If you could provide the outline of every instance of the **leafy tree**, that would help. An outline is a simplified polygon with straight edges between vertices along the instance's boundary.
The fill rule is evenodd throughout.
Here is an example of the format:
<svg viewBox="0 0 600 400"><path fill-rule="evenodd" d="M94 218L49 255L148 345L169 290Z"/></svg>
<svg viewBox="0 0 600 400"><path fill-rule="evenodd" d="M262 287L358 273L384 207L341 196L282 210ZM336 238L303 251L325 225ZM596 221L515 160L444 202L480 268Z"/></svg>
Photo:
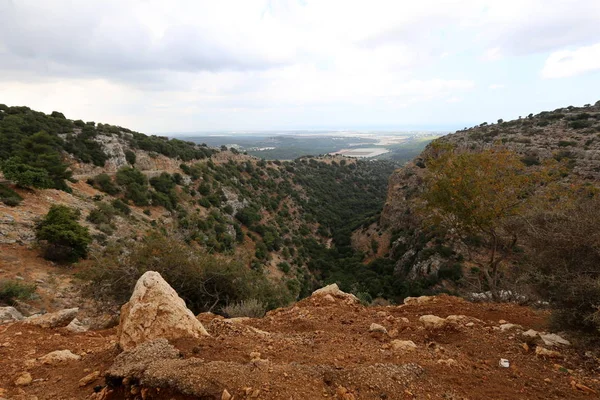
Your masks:
<svg viewBox="0 0 600 400"><path fill-rule="evenodd" d="M134 165L136 162L136 155L133 151L129 150L126 150L125 152L125 156L126 160L130 165Z"/></svg>
<svg viewBox="0 0 600 400"><path fill-rule="evenodd" d="M93 185L100 190L106 193L114 196L120 192L119 188L115 185L110 176L104 173L100 174L93 178Z"/></svg>
<svg viewBox="0 0 600 400"><path fill-rule="evenodd" d="M502 273L501 269L502 263L512 252L519 238L519 232L511 222L521 216L534 199L533 193L543 184L548 182L549 178L547 171L532 171L526 167L515 153L502 149L492 149L479 152L463 152L439 145L433 147L433 155L428 158L427 165L426 188L422 196L426 216L433 225L442 227L456 240L460 241L465 247L475 252L483 246L488 256L472 258L479 267L485 284L497 300L501 281Z"/></svg>
<svg viewBox="0 0 600 400"><path fill-rule="evenodd" d="M36 227L36 239L46 242L44 257L47 259L60 262L74 262L81 258L87 258L88 246L92 240L89 234L87 227L84 227L77 222L80 216L80 211L61 205L53 205L45 217Z"/></svg>
<svg viewBox="0 0 600 400"><path fill-rule="evenodd" d="M50 178L47 171L45 169L33 167L29 165L19 162L19 160L15 158L11 158L2 163L2 170L5 178L14 182L20 187L27 188L51 188L54 186L54 182Z"/></svg>

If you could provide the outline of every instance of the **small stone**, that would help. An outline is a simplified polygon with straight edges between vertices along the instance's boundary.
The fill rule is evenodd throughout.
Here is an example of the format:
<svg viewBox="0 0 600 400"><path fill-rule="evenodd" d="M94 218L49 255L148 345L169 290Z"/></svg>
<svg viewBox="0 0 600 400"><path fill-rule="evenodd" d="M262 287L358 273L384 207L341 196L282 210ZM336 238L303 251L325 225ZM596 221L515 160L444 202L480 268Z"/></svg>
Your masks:
<svg viewBox="0 0 600 400"><path fill-rule="evenodd" d="M570 342L567 340L556 334L539 334L540 337L546 346L551 346L551 347L559 345L569 346Z"/></svg>
<svg viewBox="0 0 600 400"><path fill-rule="evenodd" d="M221 396L221 400L230 400L232 398L231 394L226 390L228 389L224 389L222 394Z"/></svg>
<svg viewBox="0 0 600 400"><path fill-rule="evenodd" d="M381 325L374 323L373 323L370 325L369 332L371 332L387 334L387 329Z"/></svg>
<svg viewBox="0 0 600 400"><path fill-rule="evenodd" d="M43 328L51 328L62 327L68 325L75 317L79 310L78 308L74 308L70 309L67 309L52 313L48 313L43 315L28 317L24 322L28 324L39 326Z"/></svg>
<svg viewBox="0 0 600 400"><path fill-rule="evenodd" d="M335 301L334 297L330 294L328 294L323 297L323 298L328 301L332 303L336 302Z"/></svg>
<svg viewBox="0 0 600 400"><path fill-rule="evenodd" d="M448 367L454 367L458 366L458 362L455 360L451 358L447 359L439 359L437 362L438 364L447 366Z"/></svg>
<svg viewBox="0 0 600 400"><path fill-rule="evenodd" d="M258 398L260 394L260 390L258 389L256 389L252 392L251 397L252 398Z"/></svg>
<svg viewBox="0 0 600 400"><path fill-rule="evenodd" d="M262 353L254 351L256 352L250 352L250 357L251 361L258 360L260 359Z"/></svg>
<svg viewBox="0 0 600 400"><path fill-rule="evenodd" d="M422 296L418 297L406 297L404 300L404 304L407 305L417 305L429 303L435 301L435 297L433 296Z"/></svg>
<svg viewBox="0 0 600 400"><path fill-rule="evenodd" d="M522 337L523 336L527 338L534 339L538 336L538 332L532 329L530 329L522 333Z"/></svg>
<svg viewBox="0 0 600 400"><path fill-rule="evenodd" d="M413 351L417 349L416 345L413 341L409 340L393 340L391 343L392 349L396 351Z"/></svg>
<svg viewBox="0 0 600 400"><path fill-rule="evenodd" d="M502 332L514 329L522 329L522 327L520 325L508 323L504 323L506 324L501 324L500 327L499 327Z"/></svg>
<svg viewBox="0 0 600 400"><path fill-rule="evenodd" d="M433 315L424 315L419 318L420 322L424 325L426 329L441 329L445 327L446 327L447 321L443 318Z"/></svg>
<svg viewBox="0 0 600 400"><path fill-rule="evenodd" d="M501 324L505 324L508 322L505 320L499 320L498 323Z"/></svg>
<svg viewBox="0 0 600 400"><path fill-rule="evenodd" d="M58 350L47 354L39 359L41 360L42 364L46 364L51 365L68 361L76 361L81 359L81 356L77 355L73 353L69 350Z"/></svg>
<svg viewBox="0 0 600 400"><path fill-rule="evenodd" d="M409 319L405 317L398 318L402 321L402 323L406 324L410 324L410 320Z"/></svg>
<svg viewBox="0 0 600 400"><path fill-rule="evenodd" d="M67 330L74 333L81 333L86 332L90 329L89 328L81 323L77 318L74 318L66 327Z"/></svg>
<svg viewBox="0 0 600 400"><path fill-rule="evenodd" d="M94 371L79 380L79 386L81 387L86 386L91 383L93 382L100 377L100 372L98 371Z"/></svg>
<svg viewBox="0 0 600 400"><path fill-rule="evenodd" d="M470 323L466 323L465 326L468 327L473 327L475 325L474 322L468 322Z"/></svg>
<svg viewBox="0 0 600 400"><path fill-rule="evenodd" d="M30 384L31 384L32 380L33 380L31 374L28 372L22 372L22 373L18 375L14 382L15 386L26 386Z"/></svg>
<svg viewBox="0 0 600 400"><path fill-rule="evenodd" d="M556 351L550 350L547 349L537 345L535 353L537 357L538 356L550 358L562 358L562 354Z"/></svg>

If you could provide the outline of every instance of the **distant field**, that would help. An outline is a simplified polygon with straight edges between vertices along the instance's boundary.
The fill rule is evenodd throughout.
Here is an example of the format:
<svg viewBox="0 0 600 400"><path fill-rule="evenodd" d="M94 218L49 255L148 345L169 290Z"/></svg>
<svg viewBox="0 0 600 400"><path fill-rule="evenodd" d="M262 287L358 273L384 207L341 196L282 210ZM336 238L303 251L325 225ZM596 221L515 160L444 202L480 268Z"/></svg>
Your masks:
<svg viewBox="0 0 600 400"><path fill-rule="evenodd" d="M253 133L189 136L180 138L197 143L204 143L210 146L234 148L240 151L265 159L292 160L302 156L311 155L341 154L350 157L369 159L384 159L405 162L415 157L433 139L444 133L407 132L289 132L287 133Z"/></svg>

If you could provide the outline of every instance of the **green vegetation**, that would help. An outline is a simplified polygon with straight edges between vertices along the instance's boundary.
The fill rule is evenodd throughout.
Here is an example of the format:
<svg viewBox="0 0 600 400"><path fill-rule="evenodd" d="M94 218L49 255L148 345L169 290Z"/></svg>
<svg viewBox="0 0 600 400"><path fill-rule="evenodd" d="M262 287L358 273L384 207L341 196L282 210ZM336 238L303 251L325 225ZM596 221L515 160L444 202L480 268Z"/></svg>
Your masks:
<svg viewBox="0 0 600 400"><path fill-rule="evenodd" d="M531 171L522 163L517 154L503 149L493 149L477 152L461 152L437 144L433 149L432 155L427 161L426 187L422 197L425 202L424 212L427 219L433 226L452 232L464 246L478 249L485 248L489 256L487 260L474 260L480 269L486 287L497 300L503 274L501 267L503 263L512 253L520 235L513 220L522 215L527 208L531 206L536 190L549 182L550 176L546 170ZM477 237L476 244L471 239Z"/></svg>
<svg viewBox="0 0 600 400"><path fill-rule="evenodd" d="M72 177L64 160L64 153L69 153L83 163L90 163L103 167L108 157L97 140L102 136L116 136L124 138L133 149L141 149L186 161L210 157L215 151L204 146L198 146L193 143L164 137L148 136L121 127L89 122L67 120L61 112L53 112L49 115L32 110L27 107L9 107L0 103L0 167L6 178L12 180L20 186L32 188L54 188L69 191L65 181ZM135 164L135 154L128 150L125 155L127 160L131 165Z"/></svg>
<svg viewBox="0 0 600 400"><path fill-rule="evenodd" d="M36 288L35 284L29 284L11 280L2 280L0 283L0 304L14 305L15 300L26 300L30 299Z"/></svg>
<svg viewBox="0 0 600 400"><path fill-rule="evenodd" d="M60 262L74 262L80 259L87 257L88 246L92 240L86 227L81 226L77 221L80 216L80 211L61 205L53 205L44 218L36 227L36 238L40 241L45 241L44 252L44 257L49 260Z"/></svg>
<svg viewBox="0 0 600 400"><path fill-rule="evenodd" d="M18 205L23 199L19 194L4 184L0 184L0 201L6 205L13 207Z"/></svg>
<svg viewBox="0 0 600 400"><path fill-rule="evenodd" d="M204 252L197 252L184 243L171 237L155 234L147 237L141 242L130 245L116 243L110 244L89 269L82 272L81 277L91 282L88 288L90 294L98 298L113 299L120 305L128 300L139 277L146 271L158 271L186 302L187 306L196 313L206 311L217 311L230 304L235 304L252 299L270 309L285 305L294 299L286 285L270 282L262 273L248 269L242 262L219 259Z"/></svg>
<svg viewBox="0 0 600 400"><path fill-rule="evenodd" d="M243 300L240 303L230 304L222 308L222 312L226 315L231 318L243 317L258 318L262 318L266 312L266 308L264 304L257 300L253 299Z"/></svg>

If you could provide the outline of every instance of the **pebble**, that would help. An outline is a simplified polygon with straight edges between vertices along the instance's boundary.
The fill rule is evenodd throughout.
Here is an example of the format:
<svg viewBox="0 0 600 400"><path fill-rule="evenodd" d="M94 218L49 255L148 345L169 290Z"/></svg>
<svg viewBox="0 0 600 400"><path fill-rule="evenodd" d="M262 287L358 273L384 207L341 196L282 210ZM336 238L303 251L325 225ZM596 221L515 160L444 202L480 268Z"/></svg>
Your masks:
<svg viewBox="0 0 600 400"><path fill-rule="evenodd" d="M25 386L29 385L32 381L33 380L31 374L28 372L22 372L22 373L18 375L14 382L15 386Z"/></svg>
<svg viewBox="0 0 600 400"><path fill-rule="evenodd" d="M373 323L370 325L369 332L375 332L380 333L387 334L387 329L381 325L374 323Z"/></svg>

